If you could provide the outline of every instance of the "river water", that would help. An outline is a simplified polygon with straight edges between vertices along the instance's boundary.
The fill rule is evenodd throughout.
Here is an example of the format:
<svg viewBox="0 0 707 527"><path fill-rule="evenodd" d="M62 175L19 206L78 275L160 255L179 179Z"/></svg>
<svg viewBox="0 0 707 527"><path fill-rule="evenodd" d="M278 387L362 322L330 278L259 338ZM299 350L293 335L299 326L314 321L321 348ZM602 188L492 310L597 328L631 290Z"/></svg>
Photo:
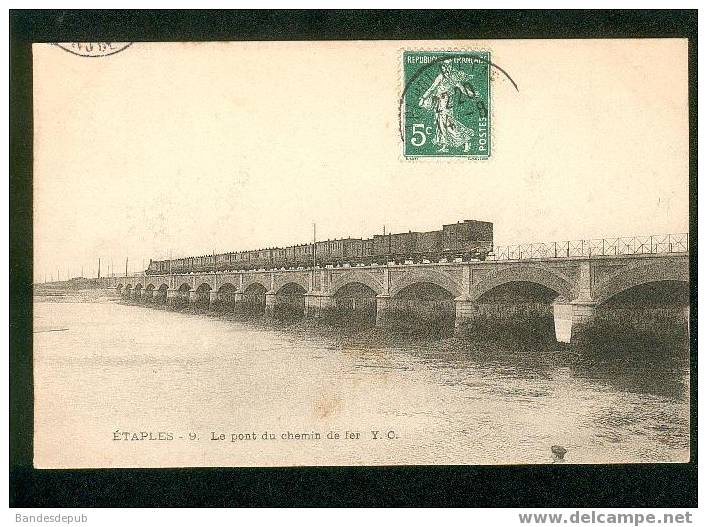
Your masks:
<svg viewBox="0 0 707 527"><path fill-rule="evenodd" d="M435 341L395 338L378 332L272 327L259 323L107 302L34 302L35 433L35 465L39 467L234 466L388 464L517 464L552 462L551 445L565 446L567 463L684 462L689 460L689 379L686 361L652 356L651 360L629 357L588 360L570 351L467 346L454 339Z"/></svg>

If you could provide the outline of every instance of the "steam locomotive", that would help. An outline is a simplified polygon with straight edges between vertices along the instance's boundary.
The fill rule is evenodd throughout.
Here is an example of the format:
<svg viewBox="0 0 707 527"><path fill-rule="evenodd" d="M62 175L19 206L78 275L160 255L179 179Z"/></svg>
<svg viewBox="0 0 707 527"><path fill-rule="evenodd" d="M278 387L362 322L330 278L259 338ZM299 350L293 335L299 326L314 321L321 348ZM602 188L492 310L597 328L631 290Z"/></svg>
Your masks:
<svg viewBox="0 0 707 527"><path fill-rule="evenodd" d="M295 268L317 267L338 266L345 264L358 265L385 264L392 261L399 264L409 260L418 263L427 261L433 262L445 259L449 261L459 258L465 261L474 260L484 260L493 248L493 223L474 220L465 220L453 224L443 225L442 229L434 231L376 235L367 239L356 238L336 239L291 246L190 257L168 260L151 260L147 269L146 274L183 274L200 272Z"/></svg>

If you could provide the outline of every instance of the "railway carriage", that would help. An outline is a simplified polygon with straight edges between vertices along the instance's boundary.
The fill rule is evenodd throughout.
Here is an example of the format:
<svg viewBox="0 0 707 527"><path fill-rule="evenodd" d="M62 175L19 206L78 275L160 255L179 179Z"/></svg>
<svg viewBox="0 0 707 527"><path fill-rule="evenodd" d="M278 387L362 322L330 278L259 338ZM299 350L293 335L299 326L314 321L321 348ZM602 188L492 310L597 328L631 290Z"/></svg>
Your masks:
<svg viewBox="0 0 707 527"><path fill-rule="evenodd" d="M362 251L363 255L360 263L369 265L373 262L374 250L374 246L373 237L368 239L362 240Z"/></svg>
<svg viewBox="0 0 707 527"><path fill-rule="evenodd" d="M271 259L272 257L271 265L276 268L282 268L287 266L286 252L286 248L275 248L271 250Z"/></svg>
<svg viewBox="0 0 707 527"><path fill-rule="evenodd" d="M417 237L415 251L414 260L419 261L429 260L430 261L439 260L442 248L442 231L417 232Z"/></svg>
<svg viewBox="0 0 707 527"><path fill-rule="evenodd" d="M443 246L443 253L448 256L455 257L461 257L466 259L473 258L478 258L483 259L493 248L493 223L474 220L465 220L454 224L444 225L442 230Z"/></svg>
<svg viewBox="0 0 707 527"><path fill-rule="evenodd" d="M313 246L310 244L302 244L294 246L294 267L308 267L312 266L313 262Z"/></svg>
<svg viewBox="0 0 707 527"><path fill-rule="evenodd" d="M314 244L301 244L289 246L174 259L170 260L150 261L145 274L177 274L199 272L253 270L260 269L312 267L316 255L316 265L320 267L346 265L369 265L373 263L382 264L389 262L403 263L409 260L416 262L447 260L461 258L465 260L484 259L493 248L493 223L474 220L465 220L457 223L444 225L440 230L423 232L391 233L366 239L356 238L347 238L319 241Z"/></svg>
<svg viewBox="0 0 707 527"><path fill-rule="evenodd" d="M227 253L223 254L216 254L216 262L215 269L218 271L225 271L229 269L231 253Z"/></svg>
<svg viewBox="0 0 707 527"><path fill-rule="evenodd" d="M359 262L364 256L363 245L363 240L359 238L348 238L343 241L343 257L346 263L350 264Z"/></svg>

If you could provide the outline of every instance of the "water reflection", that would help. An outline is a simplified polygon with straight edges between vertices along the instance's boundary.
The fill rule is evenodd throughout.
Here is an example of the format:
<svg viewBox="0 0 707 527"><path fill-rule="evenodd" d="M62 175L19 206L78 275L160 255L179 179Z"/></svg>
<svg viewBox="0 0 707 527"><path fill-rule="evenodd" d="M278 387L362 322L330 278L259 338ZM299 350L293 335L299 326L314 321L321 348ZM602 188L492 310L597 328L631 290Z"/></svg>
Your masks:
<svg viewBox="0 0 707 527"><path fill-rule="evenodd" d="M584 352L554 344L532 348L487 342L473 343L457 339L427 340L399 336L368 327L356 329L313 327L307 322L282 324L274 329L256 322L111 304L35 304L35 327L68 327L70 331L35 334L38 419L51 424L52 433L69 433L72 426L80 426L100 444L106 428L162 423L167 427L208 429L212 427L303 428L392 427L402 435L394 448L326 451L267 449L244 459L244 452L204 450L199 464L280 464L298 455L300 464L348 463L353 455L360 463L552 463L551 445L567 448L566 462L616 462L685 461L689 452L689 388L686 349L642 351ZM79 460L83 450L66 447ZM128 453L139 460L139 450Z"/></svg>
<svg viewBox="0 0 707 527"><path fill-rule="evenodd" d="M587 421L581 426L592 429L590 445L617 446L638 441L642 446L642 456L659 461L672 460L658 445L686 451L688 447L689 350L678 343L672 346L658 345L650 349L616 349L612 352L574 349L557 345L529 350L500 346L496 343L471 345L453 338L439 342L407 343L399 347L388 347L388 353L347 348L349 352L357 353L357 368L426 369L437 373L432 377L443 386L468 388L465 399L483 402L491 399L530 409L541 409L553 406L551 400L561 395L563 390L584 392L588 403L592 396L602 395L608 397L605 405L586 404L584 413L579 400L569 412L582 412ZM575 449L580 445L570 442L566 446ZM522 437L517 439L522 446L526 442ZM577 396L569 392L568 400ZM469 430L461 429L462 434L469 434Z"/></svg>
<svg viewBox="0 0 707 527"><path fill-rule="evenodd" d="M557 344L533 349L515 348L494 343L484 344L463 342L458 339L418 341L398 337L400 342L396 343L390 339L385 344L386 353L381 353L377 343L371 344L372 348L344 344L343 348L349 352L358 354L360 367L384 367L378 364L383 358L388 363L397 363L398 368L407 368L411 362L435 370L451 370L468 369L509 379L551 379L563 371L573 378L605 385L612 390L680 399L684 399L688 393L689 350L686 344L679 342L672 346L658 344L651 348L600 350L579 350Z"/></svg>

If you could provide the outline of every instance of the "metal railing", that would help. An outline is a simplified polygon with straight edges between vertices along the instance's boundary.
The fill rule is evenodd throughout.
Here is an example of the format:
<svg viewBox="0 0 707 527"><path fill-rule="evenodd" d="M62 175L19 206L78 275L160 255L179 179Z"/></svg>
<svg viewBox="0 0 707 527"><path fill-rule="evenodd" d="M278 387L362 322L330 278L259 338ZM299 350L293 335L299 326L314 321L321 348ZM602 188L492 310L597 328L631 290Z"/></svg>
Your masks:
<svg viewBox="0 0 707 527"><path fill-rule="evenodd" d="M672 234L598 239L578 240L498 246L494 248L494 252L488 255L488 260L516 260L562 258L586 258L608 256L678 253L689 253L689 237L687 233Z"/></svg>

